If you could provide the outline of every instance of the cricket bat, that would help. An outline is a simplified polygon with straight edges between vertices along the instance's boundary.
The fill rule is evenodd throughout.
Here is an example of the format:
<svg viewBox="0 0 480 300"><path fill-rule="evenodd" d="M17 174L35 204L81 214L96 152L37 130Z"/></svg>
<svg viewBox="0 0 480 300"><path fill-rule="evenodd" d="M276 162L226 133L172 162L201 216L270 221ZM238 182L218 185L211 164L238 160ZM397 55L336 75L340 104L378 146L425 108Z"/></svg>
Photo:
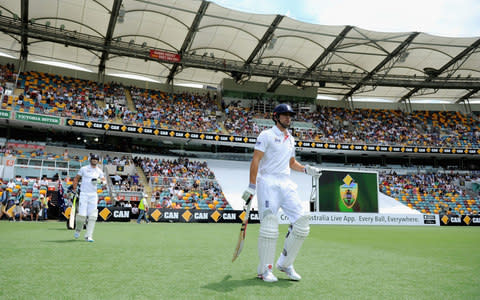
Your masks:
<svg viewBox="0 0 480 300"><path fill-rule="evenodd" d="M246 202L244 206L243 212L245 213L245 216L242 222L239 238L233 255L232 262L234 262L238 256L239 256L243 248L246 236L246 230L249 219L250 210L253 196L253 194Z"/></svg>
<svg viewBox="0 0 480 300"><path fill-rule="evenodd" d="M70 212L69 218L67 224L67 228L71 230L75 229L75 219L76 207L77 193L74 193L73 196L72 206Z"/></svg>

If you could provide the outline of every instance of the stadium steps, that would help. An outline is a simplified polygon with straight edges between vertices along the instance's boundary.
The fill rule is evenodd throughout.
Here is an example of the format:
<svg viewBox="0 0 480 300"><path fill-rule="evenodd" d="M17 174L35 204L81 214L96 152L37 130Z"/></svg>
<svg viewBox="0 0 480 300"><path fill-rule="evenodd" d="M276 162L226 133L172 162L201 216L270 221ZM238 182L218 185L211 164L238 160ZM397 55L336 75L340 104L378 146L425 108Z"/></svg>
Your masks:
<svg viewBox="0 0 480 300"><path fill-rule="evenodd" d="M129 90L127 89L125 89L125 97L127 102L127 106L130 111L136 111L136 108L134 102L132 98Z"/></svg>
<svg viewBox="0 0 480 300"><path fill-rule="evenodd" d="M225 134L231 134L224 126L223 120L222 122L220 122L218 123L221 129L221 132Z"/></svg>
<svg viewBox="0 0 480 300"><path fill-rule="evenodd" d="M104 100L97 100L99 99L95 100L96 103L98 107L104 109L106 106L106 104Z"/></svg>
<svg viewBox="0 0 480 300"><path fill-rule="evenodd" d="M151 196L152 192L152 188L148 181L148 180L141 166L135 166L137 174L139 175L139 181L144 187L144 192ZM148 198L147 200L149 200Z"/></svg>

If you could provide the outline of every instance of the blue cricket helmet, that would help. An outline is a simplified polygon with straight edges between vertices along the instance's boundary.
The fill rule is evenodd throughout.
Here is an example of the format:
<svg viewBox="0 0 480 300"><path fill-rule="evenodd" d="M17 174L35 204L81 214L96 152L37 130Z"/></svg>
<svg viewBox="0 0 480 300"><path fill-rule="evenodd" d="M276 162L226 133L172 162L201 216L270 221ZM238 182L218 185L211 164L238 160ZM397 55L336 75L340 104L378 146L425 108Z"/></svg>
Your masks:
<svg viewBox="0 0 480 300"><path fill-rule="evenodd" d="M274 121L277 119L280 114L289 114L292 116L296 114L293 110L289 104L281 103L283 104L279 104L274 108L272 117Z"/></svg>

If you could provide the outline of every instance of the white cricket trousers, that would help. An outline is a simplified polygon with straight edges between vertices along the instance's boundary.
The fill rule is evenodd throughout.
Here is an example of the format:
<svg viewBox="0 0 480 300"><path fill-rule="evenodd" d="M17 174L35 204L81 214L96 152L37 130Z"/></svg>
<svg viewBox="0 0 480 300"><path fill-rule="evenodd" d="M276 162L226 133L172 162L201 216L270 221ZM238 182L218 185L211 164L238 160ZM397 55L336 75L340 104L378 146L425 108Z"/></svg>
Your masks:
<svg viewBox="0 0 480 300"><path fill-rule="evenodd" d="M97 206L98 198L98 194L96 193L87 193L81 192L80 195L79 203L78 214L82 216L93 216L98 214Z"/></svg>
<svg viewBox="0 0 480 300"><path fill-rule="evenodd" d="M266 176L259 176L257 179L257 197L260 220L263 220L265 210L270 210L275 216L281 207L283 211L288 217L290 222L293 223L304 214L300 199L296 190L298 186L286 175L270 175Z"/></svg>

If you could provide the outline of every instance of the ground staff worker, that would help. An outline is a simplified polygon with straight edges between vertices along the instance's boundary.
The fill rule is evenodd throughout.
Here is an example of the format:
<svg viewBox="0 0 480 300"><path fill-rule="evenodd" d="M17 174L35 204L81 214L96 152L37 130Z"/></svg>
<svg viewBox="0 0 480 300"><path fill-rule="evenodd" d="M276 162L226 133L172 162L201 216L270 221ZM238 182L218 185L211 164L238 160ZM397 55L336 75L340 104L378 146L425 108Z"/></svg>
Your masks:
<svg viewBox="0 0 480 300"><path fill-rule="evenodd" d="M76 217L76 227L74 235L75 239L79 238L82 229L88 216L88 221L86 231L85 240L89 242L94 242L93 237L93 233L98 213L97 206L98 200L97 187L97 183L101 180L103 184L106 184L105 176L102 170L98 167L99 157L97 154L90 154L90 164L81 167L73 181L73 191L77 191L78 182L81 178L78 213Z"/></svg>
<svg viewBox="0 0 480 300"><path fill-rule="evenodd" d="M148 219L148 208L149 210L147 199L147 194L145 193L143 193L143 195L139 203L139 205L138 207L140 212L138 217L137 222L139 225L141 222L142 218L144 218L146 223L150 223L150 221Z"/></svg>
<svg viewBox="0 0 480 300"><path fill-rule="evenodd" d="M300 164L295 158L295 144L294 139L288 130L291 124L292 117L295 113L288 104L280 104L275 107L272 117L276 125L261 132L257 139L250 167L249 185L242 197L245 201L257 192L258 206L260 217L260 229L258 242L259 262L257 270L258 278L268 282L274 282L278 280L273 273L273 265L278 234L278 219L276 215L280 207L289 218L291 224L285 239L284 248L276 264L278 270L284 272L292 280L300 281L301 277L295 270L293 264L304 240L309 235L309 225L308 214L304 213L296 190L297 186L290 178L290 169L308 174L312 176L319 175L320 170L314 167Z"/></svg>

